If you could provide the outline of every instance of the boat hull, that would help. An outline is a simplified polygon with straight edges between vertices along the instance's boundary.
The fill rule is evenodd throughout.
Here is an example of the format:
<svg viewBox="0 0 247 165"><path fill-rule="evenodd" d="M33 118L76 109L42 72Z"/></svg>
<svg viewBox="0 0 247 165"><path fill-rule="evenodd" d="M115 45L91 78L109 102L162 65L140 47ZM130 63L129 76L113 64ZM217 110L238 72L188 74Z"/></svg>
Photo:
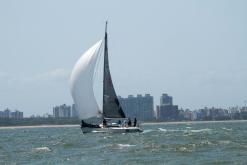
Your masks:
<svg viewBox="0 0 247 165"><path fill-rule="evenodd" d="M130 133L143 132L143 130L141 128L137 127L110 127L94 128L86 127L82 127L81 129L83 133Z"/></svg>

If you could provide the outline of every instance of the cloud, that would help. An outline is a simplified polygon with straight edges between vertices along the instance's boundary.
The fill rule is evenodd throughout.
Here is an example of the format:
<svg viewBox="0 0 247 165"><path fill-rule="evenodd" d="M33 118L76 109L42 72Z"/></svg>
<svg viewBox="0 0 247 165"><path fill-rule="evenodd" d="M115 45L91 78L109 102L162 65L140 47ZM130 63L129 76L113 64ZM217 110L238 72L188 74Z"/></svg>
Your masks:
<svg viewBox="0 0 247 165"><path fill-rule="evenodd" d="M244 85L246 83L247 79L247 73L245 68L233 68L235 69L221 70L213 71L213 70L203 73L200 79L200 85L210 86L223 87L230 87L239 86L244 87L241 85Z"/></svg>
<svg viewBox="0 0 247 165"><path fill-rule="evenodd" d="M5 72L0 72L0 79L8 78L9 76L10 75Z"/></svg>
<svg viewBox="0 0 247 165"><path fill-rule="evenodd" d="M6 72L0 72L0 81L9 84L14 84L18 83L27 84L38 83L42 82L42 83L46 82L63 81L67 81L69 77L71 71L63 68L57 68L46 72L40 73L34 74L36 75L26 76L21 76L17 74L16 75L10 74Z"/></svg>
<svg viewBox="0 0 247 165"><path fill-rule="evenodd" d="M13 75L6 72L0 72L0 84L11 84L11 83L16 81L17 79L17 77L13 76Z"/></svg>
<svg viewBox="0 0 247 165"><path fill-rule="evenodd" d="M43 81L41 82L48 81L54 81L65 80L69 78L70 71L62 68L56 68L58 69L49 70L51 71L40 73L29 77L23 78L24 82L30 83L34 82L38 82Z"/></svg>

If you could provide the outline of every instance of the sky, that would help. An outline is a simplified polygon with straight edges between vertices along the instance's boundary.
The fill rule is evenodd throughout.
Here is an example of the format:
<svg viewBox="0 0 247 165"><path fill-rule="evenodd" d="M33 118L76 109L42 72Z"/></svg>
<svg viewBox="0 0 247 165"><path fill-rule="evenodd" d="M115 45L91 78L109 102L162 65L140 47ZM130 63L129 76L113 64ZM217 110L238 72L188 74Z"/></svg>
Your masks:
<svg viewBox="0 0 247 165"><path fill-rule="evenodd" d="M113 82L118 96L126 97L130 94L141 94L150 93L154 98L154 105L159 104L159 98L163 92L173 96L174 104L184 108L188 108L192 110L205 107L216 107L243 106L247 96L247 0L206 0L168 0L156 0L152 1L142 0L127 0L123 1L107 0L92 0L88 1L80 0L69 1L65 0L0 0L0 111L8 107L12 110L17 109L24 112L24 116L36 114L52 113L52 108L56 105L73 103L69 89L69 78L72 68L83 52L99 40L103 38L105 22L108 19L109 54L110 66Z"/></svg>

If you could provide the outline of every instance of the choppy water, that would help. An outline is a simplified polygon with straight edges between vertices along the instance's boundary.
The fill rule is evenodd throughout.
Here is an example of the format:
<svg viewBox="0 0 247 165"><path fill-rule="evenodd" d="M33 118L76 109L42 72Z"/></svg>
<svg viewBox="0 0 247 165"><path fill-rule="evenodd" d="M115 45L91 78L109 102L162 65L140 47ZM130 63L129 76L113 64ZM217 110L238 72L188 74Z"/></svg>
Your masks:
<svg viewBox="0 0 247 165"><path fill-rule="evenodd" d="M82 134L79 127L36 128L16 128L0 129L0 164L91 164L154 164L164 164L168 165L177 164L230 164L247 164L247 122L226 122L222 123L198 123L194 124L190 123L176 124L157 124L143 125L144 133L124 134L102 134L98 133Z"/></svg>

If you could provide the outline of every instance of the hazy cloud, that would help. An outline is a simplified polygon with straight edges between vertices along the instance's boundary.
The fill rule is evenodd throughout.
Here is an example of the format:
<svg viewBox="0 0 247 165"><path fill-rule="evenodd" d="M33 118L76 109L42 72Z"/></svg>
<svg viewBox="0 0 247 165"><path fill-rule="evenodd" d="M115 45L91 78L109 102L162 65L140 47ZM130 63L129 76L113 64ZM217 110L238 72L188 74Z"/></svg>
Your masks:
<svg viewBox="0 0 247 165"><path fill-rule="evenodd" d="M50 81L67 80L69 77L70 71L62 68L56 68L58 69L49 70L51 71L40 73L29 77L23 78L24 82L30 83L34 82L38 82L42 81L42 82L46 81L50 82Z"/></svg>
<svg viewBox="0 0 247 165"><path fill-rule="evenodd" d="M70 73L70 71L66 69L62 68L57 68L46 72L40 73L34 74L36 75L26 76L15 75L5 72L0 72L0 80L2 83L4 82L8 84L19 83L25 83L23 84L30 83L38 83L42 82L42 83L46 82L63 81L63 80L66 81L68 80Z"/></svg>

